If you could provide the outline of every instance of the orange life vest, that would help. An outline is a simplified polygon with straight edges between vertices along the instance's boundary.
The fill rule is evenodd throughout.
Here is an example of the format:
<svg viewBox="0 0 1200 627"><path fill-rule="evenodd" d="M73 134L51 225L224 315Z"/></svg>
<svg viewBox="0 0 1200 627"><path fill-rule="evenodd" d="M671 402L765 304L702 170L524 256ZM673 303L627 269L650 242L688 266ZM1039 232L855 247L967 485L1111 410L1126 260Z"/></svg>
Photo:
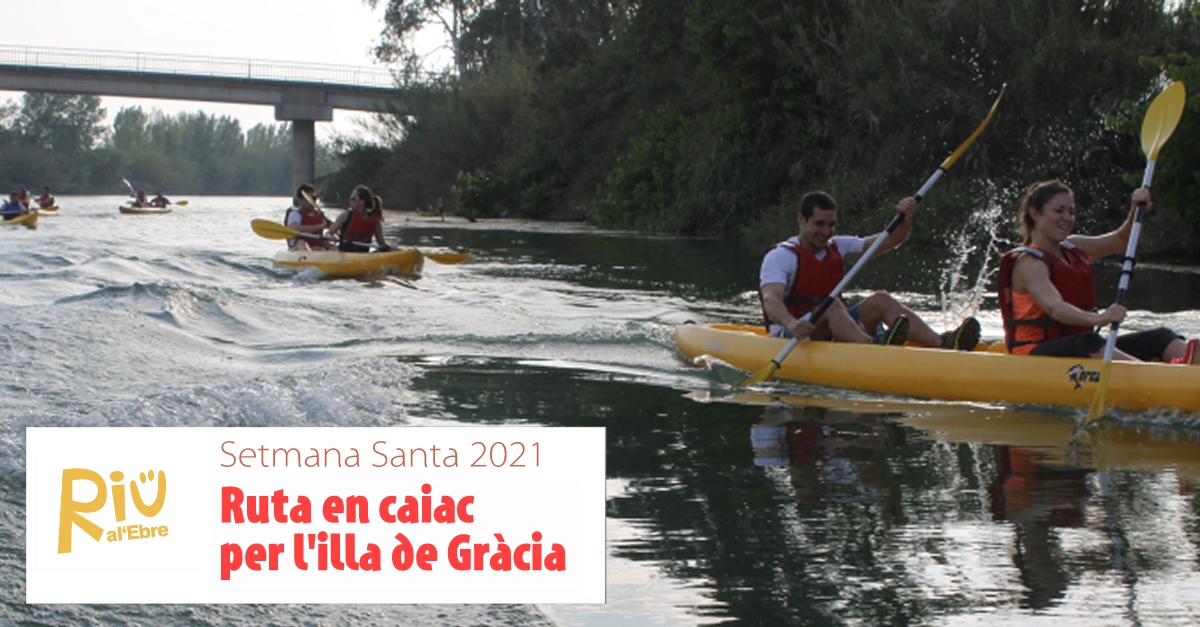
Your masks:
<svg viewBox="0 0 1200 627"><path fill-rule="evenodd" d="M1096 305L1096 290L1093 264L1085 252L1065 242L1062 248L1067 260L1034 246L1020 247L1007 252L1001 259L998 297L1005 330L1006 343L1011 354L1029 354L1038 343L1070 335L1092 331L1093 327L1066 325L1048 316L1028 294L1015 294L1012 287L1012 276L1015 263L1021 254L1028 254L1046 263L1049 269L1051 281L1066 302L1084 310L1094 309Z"/></svg>

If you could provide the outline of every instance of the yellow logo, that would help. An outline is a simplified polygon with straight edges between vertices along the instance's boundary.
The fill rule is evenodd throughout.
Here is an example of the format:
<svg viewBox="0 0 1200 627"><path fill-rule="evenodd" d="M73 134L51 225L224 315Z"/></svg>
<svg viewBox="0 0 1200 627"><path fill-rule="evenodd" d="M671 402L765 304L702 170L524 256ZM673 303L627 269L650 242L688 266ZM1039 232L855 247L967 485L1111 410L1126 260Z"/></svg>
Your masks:
<svg viewBox="0 0 1200 627"><path fill-rule="evenodd" d="M77 526L99 543L105 532L104 528L82 515L99 512L105 507L111 488L112 504L115 522L120 523L126 520L126 485L122 484L125 475L119 471L114 471L108 475L113 484L108 486L100 474L87 468L63 469L60 503L60 515L58 553L70 553L72 549L72 527ZM165 471L151 471L139 473L139 481L130 480L128 484L135 508L146 518L152 518L160 512L165 501L167 482ZM166 525L148 526L141 524L116 525L107 531L106 542L143 539L167 536L169 530ZM90 502L75 501L74 488L77 481L91 482L95 487L96 495ZM157 487L153 502L145 504L138 483L155 483Z"/></svg>

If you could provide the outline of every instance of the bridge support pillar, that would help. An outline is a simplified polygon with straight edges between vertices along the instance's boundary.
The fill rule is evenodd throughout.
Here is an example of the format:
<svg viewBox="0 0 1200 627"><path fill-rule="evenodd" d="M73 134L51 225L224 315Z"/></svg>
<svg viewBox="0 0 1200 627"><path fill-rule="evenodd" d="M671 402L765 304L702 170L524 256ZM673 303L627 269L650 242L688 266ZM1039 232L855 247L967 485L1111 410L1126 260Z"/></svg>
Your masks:
<svg viewBox="0 0 1200 627"><path fill-rule="evenodd" d="M292 121L293 129L292 178L291 193L304 183L313 181L315 177L315 124L314 120L297 119Z"/></svg>

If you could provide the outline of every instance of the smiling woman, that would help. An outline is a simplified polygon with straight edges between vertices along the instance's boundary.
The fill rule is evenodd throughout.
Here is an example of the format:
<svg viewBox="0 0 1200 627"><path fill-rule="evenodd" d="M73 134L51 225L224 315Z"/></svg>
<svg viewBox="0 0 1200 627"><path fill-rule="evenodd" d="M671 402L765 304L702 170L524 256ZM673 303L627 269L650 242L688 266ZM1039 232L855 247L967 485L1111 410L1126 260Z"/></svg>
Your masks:
<svg viewBox="0 0 1200 627"><path fill-rule="evenodd" d="M1001 263L999 295L1008 347L1011 353L1044 356L1101 358L1106 340L1093 328L1124 321L1127 309L1119 302L1097 312L1096 280L1092 260L1124 251L1131 238L1139 205L1146 206L1151 203L1150 189L1143 187L1133 191L1129 217L1118 229L1096 236L1073 234L1077 210L1073 190L1060 181L1052 180L1031 184L1020 207L1020 222L1025 245L1007 253ZM1185 354L1186 340L1164 326L1123 336L1117 340L1118 350L1112 355L1119 360L1161 360L1169 363Z"/></svg>

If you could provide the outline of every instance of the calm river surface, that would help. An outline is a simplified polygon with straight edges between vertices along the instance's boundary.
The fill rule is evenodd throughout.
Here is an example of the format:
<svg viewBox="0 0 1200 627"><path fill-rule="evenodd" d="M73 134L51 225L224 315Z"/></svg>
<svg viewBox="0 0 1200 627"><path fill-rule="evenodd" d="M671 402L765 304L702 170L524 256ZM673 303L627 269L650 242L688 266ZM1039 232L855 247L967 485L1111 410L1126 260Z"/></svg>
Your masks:
<svg viewBox="0 0 1200 627"><path fill-rule="evenodd" d="M391 283L325 281L271 264L282 243L256 237L250 219L281 220L286 198L197 197L167 216L120 216L115 197L62 197L60 216L42 216L37 229L0 228L0 499L0 623L32 625L709 625L1196 625L1200 614L1200 415L1153 412L1117 414L1090 430L1076 430L1080 410L950 405L775 382L745 394L733 387L745 373L689 365L673 347L673 327L683 322L754 321L759 250L740 250L724 242L602 233L573 226L447 222L391 214L386 229L392 242L469 252L473 257L461 266L429 263L414 289ZM607 603L603 605L515 606L25 605L25 426L380 426L466 423L606 427L607 436ZM978 313L988 337L1001 335L994 300L972 297L977 270L969 270L948 300L937 296L951 255L909 247L869 265L855 285L890 289L941 329L964 311ZM1166 324L1189 336L1200 336L1200 271L1155 265L1134 275L1127 329ZM1116 266L1103 266L1100 285L1116 285Z"/></svg>

